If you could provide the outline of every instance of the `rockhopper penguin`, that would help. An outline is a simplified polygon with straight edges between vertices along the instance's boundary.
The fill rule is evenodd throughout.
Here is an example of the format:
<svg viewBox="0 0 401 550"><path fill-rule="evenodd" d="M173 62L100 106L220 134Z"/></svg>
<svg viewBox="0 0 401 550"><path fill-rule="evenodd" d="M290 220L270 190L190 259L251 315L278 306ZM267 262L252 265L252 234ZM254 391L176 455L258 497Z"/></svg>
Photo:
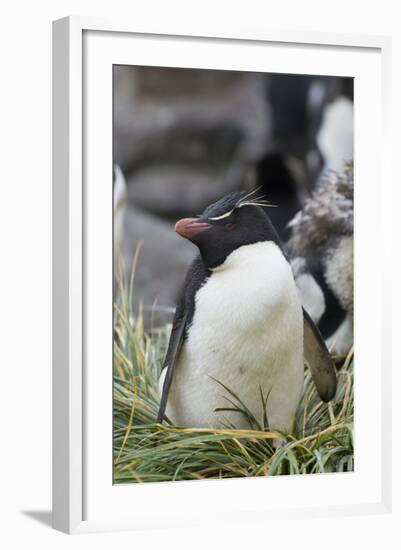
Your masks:
<svg viewBox="0 0 401 550"><path fill-rule="evenodd" d="M291 235L286 247L292 256L292 264L296 282L301 292L302 302L304 306L313 301L315 307L307 309L327 339L327 343L334 352L346 356L353 344L353 281L354 277L353 260L354 195L353 186L353 162L345 164L341 170L328 172L321 179L315 191L305 202L302 208L288 225ZM319 311L315 306L318 302L316 288L321 292L323 304ZM308 284L302 284L302 279L309 280Z"/></svg>
<svg viewBox="0 0 401 550"><path fill-rule="evenodd" d="M267 412L269 428L291 431L296 410L303 388L304 354L321 398L327 402L334 396L336 389L336 373L328 351L317 329L307 313L303 311L290 266L284 253L277 234L263 207L270 206L263 198L253 198L245 193L233 192L206 208L199 218L189 218L178 221L175 227L176 232L196 245L200 252L189 269L173 322L172 332L159 384L161 399L158 422L162 421L165 414L177 426L216 428L226 426L249 429L249 422L244 414L232 408L227 398L232 398L222 384L237 396L262 426ZM267 396L266 412L260 394Z"/></svg>

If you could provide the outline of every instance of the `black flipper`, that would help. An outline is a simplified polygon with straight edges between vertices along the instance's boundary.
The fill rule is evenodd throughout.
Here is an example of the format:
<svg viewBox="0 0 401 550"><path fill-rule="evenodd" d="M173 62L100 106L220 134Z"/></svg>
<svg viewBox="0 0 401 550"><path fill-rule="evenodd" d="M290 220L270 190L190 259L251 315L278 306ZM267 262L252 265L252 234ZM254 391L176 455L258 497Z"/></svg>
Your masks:
<svg viewBox="0 0 401 550"><path fill-rule="evenodd" d="M164 380L160 404L157 418L157 422L161 423L163 420L166 407L169 390L172 382L174 371L184 340L187 315L185 314L184 307L177 307L173 323L172 332L170 338L166 356L162 370L167 369L167 372Z"/></svg>
<svg viewBox="0 0 401 550"><path fill-rule="evenodd" d="M307 312L303 308L304 324L304 356L311 371L312 377L320 398L326 402L330 401L335 395L337 386L337 382L335 366L331 358L326 345L317 327Z"/></svg>
<svg viewBox="0 0 401 550"><path fill-rule="evenodd" d="M184 285L183 291L178 303L174 317L172 331L162 371L167 368L167 372L164 380L160 404L157 419L160 424L163 420L166 408L169 391L173 378L174 372L179 355L186 336L186 332L193 319L195 304L195 296L197 291L204 283L210 275L210 271L207 269L199 255L195 258L188 271Z"/></svg>

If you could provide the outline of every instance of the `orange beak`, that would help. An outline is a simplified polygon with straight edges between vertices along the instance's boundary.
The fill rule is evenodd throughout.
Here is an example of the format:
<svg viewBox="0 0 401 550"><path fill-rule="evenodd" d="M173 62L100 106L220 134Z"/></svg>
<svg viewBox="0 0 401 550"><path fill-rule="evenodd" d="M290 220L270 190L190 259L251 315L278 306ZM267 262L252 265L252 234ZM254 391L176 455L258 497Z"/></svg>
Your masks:
<svg viewBox="0 0 401 550"><path fill-rule="evenodd" d="M175 231L181 236L185 238L189 239L211 227L208 223L201 221L197 218L185 218L178 221L175 226Z"/></svg>

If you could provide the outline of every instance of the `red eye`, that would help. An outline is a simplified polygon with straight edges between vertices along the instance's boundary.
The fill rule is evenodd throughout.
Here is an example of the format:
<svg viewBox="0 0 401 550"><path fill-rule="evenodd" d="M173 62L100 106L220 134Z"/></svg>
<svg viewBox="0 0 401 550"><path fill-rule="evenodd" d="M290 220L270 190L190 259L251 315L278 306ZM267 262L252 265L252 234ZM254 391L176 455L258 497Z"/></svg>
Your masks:
<svg viewBox="0 0 401 550"><path fill-rule="evenodd" d="M227 223L226 225L225 223L225 227L227 230L231 230L235 228L235 224L233 223Z"/></svg>

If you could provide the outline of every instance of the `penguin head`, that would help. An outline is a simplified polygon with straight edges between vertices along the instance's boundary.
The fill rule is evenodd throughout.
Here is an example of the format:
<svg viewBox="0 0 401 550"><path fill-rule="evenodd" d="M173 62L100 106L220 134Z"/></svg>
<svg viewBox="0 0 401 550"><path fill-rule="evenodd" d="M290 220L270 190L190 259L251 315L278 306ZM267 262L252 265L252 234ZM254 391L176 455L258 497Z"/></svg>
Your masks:
<svg viewBox="0 0 401 550"><path fill-rule="evenodd" d="M189 240L198 247L203 260L206 266L212 269L222 264L231 252L243 246L264 241L273 241L281 247L278 236L272 224L265 211L264 207L271 206L263 197L252 198L250 194L242 192L232 192L216 202L208 206L198 218L185 218L178 221L175 226L175 231L181 236Z"/></svg>

